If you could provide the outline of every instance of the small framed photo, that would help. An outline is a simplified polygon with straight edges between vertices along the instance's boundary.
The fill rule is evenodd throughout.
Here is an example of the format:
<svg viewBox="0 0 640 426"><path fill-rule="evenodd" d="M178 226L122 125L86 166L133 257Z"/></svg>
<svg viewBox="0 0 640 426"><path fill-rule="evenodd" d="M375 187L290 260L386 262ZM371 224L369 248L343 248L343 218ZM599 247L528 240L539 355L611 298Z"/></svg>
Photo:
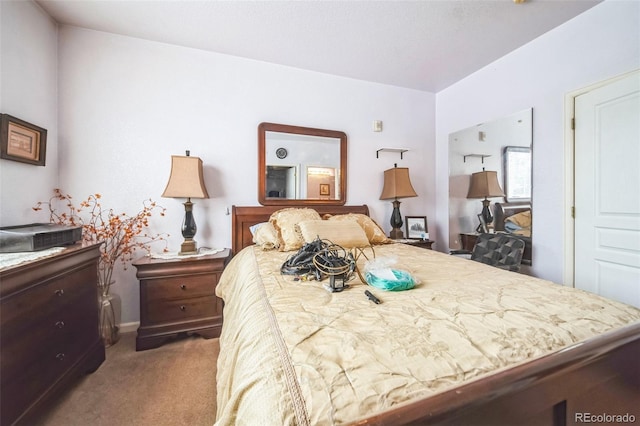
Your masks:
<svg viewBox="0 0 640 426"><path fill-rule="evenodd" d="M328 184L319 184L319 192L321 196L330 196L330 185Z"/></svg>
<svg viewBox="0 0 640 426"><path fill-rule="evenodd" d="M427 239L428 229L427 220L426 216L405 216L407 239Z"/></svg>
<svg viewBox="0 0 640 426"><path fill-rule="evenodd" d="M488 226L483 215L482 214L478 214L477 216L479 220L480 223L477 229L477 232L480 233L488 233L489 231Z"/></svg>
<svg viewBox="0 0 640 426"><path fill-rule="evenodd" d="M1 114L0 123L0 158L40 166L45 166L47 130L7 114Z"/></svg>

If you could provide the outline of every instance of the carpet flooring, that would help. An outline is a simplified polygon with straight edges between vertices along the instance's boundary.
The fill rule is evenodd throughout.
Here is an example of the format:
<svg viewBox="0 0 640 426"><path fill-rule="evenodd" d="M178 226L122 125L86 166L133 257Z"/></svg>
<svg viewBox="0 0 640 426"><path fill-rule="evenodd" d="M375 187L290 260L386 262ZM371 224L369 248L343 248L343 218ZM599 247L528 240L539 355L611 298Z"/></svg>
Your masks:
<svg viewBox="0 0 640 426"><path fill-rule="evenodd" d="M216 363L219 350L218 339L206 340L198 336L188 337L171 341L158 348L139 352L135 352L135 333L122 334L120 341L106 350L106 360L95 373L84 376L74 387L64 393L49 412L45 413L35 424L45 426L130 426L160 426L167 425L212 426L215 420L216 402Z"/></svg>

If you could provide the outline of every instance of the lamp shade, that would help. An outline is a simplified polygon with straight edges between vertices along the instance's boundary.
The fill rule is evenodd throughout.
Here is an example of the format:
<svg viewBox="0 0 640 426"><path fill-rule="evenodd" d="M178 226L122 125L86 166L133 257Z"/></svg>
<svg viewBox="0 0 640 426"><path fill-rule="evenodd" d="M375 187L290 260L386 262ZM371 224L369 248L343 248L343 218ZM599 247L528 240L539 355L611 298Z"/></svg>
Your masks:
<svg viewBox="0 0 640 426"><path fill-rule="evenodd" d="M199 157L183 156L172 156L172 163L170 177L162 196L168 198L209 198L204 182L203 173L203 165L202 161Z"/></svg>
<svg viewBox="0 0 640 426"><path fill-rule="evenodd" d="M483 171L472 174L467 198L501 197L505 195L498 182L496 171Z"/></svg>
<svg viewBox="0 0 640 426"><path fill-rule="evenodd" d="M416 197L417 195L411 183L409 175L409 168L401 168L395 167L384 172L384 184L382 192L380 196L380 200L394 199L412 197Z"/></svg>

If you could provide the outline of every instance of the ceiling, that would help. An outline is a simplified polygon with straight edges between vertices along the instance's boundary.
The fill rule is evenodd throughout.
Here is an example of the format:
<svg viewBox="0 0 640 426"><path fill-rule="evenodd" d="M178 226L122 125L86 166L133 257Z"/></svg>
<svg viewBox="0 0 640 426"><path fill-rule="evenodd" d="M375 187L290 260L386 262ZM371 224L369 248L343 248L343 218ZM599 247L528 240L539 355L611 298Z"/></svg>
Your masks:
<svg viewBox="0 0 640 426"><path fill-rule="evenodd" d="M375 1L371 0L315 1L261 1L165 0L144 1L134 0L36 0L58 23L226 54L351 78L432 92L439 91L596 5L602 0L528 0L519 4L511 0L457 0Z"/></svg>

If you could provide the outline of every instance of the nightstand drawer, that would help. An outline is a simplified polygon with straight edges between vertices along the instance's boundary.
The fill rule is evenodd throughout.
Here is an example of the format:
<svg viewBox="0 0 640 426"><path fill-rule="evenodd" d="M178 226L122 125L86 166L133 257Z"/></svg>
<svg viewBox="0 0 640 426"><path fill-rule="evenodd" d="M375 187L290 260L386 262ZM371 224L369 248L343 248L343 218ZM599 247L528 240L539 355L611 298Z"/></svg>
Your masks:
<svg viewBox="0 0 640 426"><path fill-rule="evenodd" d="M218 279L218 274L209 274L205 275L158 279L146 281L147 302L153 302L168 299L182 299L205 296L210 296L214 295L215 286Z"/></svg>
<svg viewBox="0 0 640 426"><path fill-rule="evenodd" d="M217 314L216 299L214 295L185 299L163 300L159 300L148 306L148 318L151 323L159 324L160 323L187 320L193 318L203 318L212 317Z"/></svg>

